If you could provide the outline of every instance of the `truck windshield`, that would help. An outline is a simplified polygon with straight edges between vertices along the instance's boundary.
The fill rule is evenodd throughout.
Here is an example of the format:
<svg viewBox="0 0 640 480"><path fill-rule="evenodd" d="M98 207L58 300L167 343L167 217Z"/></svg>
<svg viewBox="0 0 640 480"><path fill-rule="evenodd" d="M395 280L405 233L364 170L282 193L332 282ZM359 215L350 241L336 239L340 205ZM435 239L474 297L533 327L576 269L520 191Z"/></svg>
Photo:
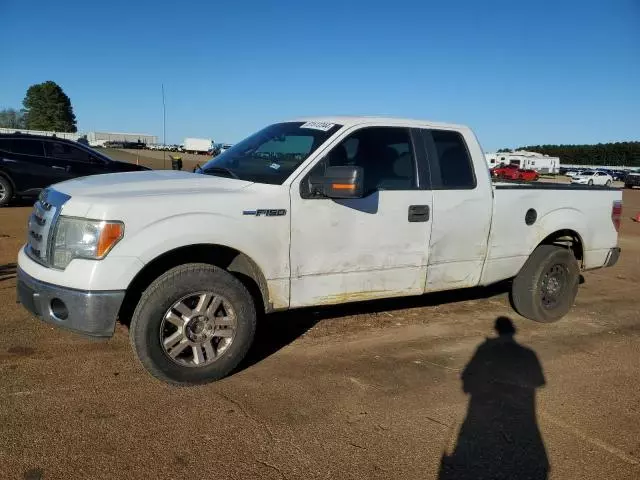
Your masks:
<svg viewBox="0 0 640 480"><path fill-rule="evenodd" d="M223 176L260 183L275 184L282 184L300 164L304 161L321 145L339 129L342 125L320 122L285 122L271 125L236 144L209 161L201 169L201 173L219 176Z"/></svg>

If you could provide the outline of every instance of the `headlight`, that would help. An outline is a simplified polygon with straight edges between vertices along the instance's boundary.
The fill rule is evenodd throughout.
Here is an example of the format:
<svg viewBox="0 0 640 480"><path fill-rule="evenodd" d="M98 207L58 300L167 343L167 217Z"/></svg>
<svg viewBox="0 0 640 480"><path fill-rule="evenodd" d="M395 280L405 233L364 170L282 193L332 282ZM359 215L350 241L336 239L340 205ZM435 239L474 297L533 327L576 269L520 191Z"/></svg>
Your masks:
<svg viewBox="0 0 640 480"><path fill-rule="evenodd" d="M116 244L124 236L124 225L120 222L112 222L60 216L55 230L53 250L53 267L64 269L74 258L95 259L102 259Z"/></svg>

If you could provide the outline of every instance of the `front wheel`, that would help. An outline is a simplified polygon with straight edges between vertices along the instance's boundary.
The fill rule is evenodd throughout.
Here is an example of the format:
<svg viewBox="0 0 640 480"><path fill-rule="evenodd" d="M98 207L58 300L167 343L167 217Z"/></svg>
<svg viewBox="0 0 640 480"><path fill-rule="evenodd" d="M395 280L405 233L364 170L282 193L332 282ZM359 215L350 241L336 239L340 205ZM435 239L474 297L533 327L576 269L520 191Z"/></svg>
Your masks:
<svg viewBox="0 0 640 480"><path fill-rule="evenodd" d="M521 316L540 322L550 322L557 321L568 313L574 302L578 289L580 272L578 264L573 254L569 249L552 245L542 245L536 248L513 281L511 297L514 308Z"/></svg>
<svg viewBox="0 0 640 480"><path fill-rule="evenodd" d="M130 328L130 341L135 352L145 369L158 379L175 384L201 384L221 379L231 372L246 355L253 341L256 325L256 311L252 297L243 284L228 272L209 264L187 264L173 268L155 280L142 295L133 315Z"/></svg>
<svg viewBox="0 0 640 480"><path fill-rule="evenodd" d="M593 180L589 180L588 183L589 186L593 186Z"/></svg>
<svg viewBox="0 0 640 480"><path fill-rule="evenodd" d="M612 183L612 181L611 180L607 180L606 183L606 187L610 187Z"/></svg>

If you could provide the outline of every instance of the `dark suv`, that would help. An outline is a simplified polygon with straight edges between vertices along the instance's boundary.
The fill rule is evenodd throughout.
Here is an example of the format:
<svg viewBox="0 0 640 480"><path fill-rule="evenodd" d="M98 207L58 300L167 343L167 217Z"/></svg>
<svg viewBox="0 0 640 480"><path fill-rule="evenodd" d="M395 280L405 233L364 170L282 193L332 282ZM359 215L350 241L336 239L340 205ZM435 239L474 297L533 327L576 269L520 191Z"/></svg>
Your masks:
<svg viewBox="0 0 640 480"><path fill-rule="evenodd" d="M100 174L132 171L149 170L148 168L130 163L115 161L86 146L73 141L54 137L19 134L0 134L0 206L7 205L13 196L36 196L40 190L52 184L77 177Z"/></svg>

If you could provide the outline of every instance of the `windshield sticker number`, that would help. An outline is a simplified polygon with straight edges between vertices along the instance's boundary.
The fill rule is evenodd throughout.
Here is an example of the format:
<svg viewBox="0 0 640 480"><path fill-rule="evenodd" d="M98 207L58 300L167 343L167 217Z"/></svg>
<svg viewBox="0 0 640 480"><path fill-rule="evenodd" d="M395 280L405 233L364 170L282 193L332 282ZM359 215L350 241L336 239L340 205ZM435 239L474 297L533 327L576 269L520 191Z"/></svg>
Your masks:
<svg viewBox="0 0 640 480"><path fill-rule="evenodd" d="M331 123L325 122L311 121L303 124L300 128L312 129L316 130L325 131L325 132L329 130L335 126L336 125Z"/></svg>

